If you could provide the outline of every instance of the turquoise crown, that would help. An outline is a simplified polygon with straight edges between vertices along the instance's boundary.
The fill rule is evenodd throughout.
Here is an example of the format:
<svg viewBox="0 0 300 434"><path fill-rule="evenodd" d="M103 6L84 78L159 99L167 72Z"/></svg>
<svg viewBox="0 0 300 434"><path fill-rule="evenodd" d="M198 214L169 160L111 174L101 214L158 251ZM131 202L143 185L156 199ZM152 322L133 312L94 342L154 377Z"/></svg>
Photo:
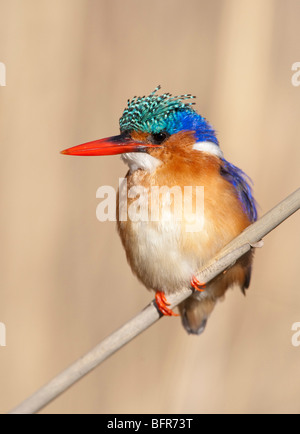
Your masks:
<svg viewBox="0 0 300 434"><path fill-rule="evenodd" d="M194 131L197 140L201 141L210 140L217 144L218 142L213 129L206 120L193 109L194 102L185 102L195 98L195 96L188 94L177 96L173 96L169 93L165 93L161 95L156 95L156 92L160 89L159 85L149 96L137 97L135 96L132 100L128 100L128 104L124 111L120 121L120 128L121 132L133 130L151 133L158 133L165 130L170 135L184 130L189 131Z"/></svg>

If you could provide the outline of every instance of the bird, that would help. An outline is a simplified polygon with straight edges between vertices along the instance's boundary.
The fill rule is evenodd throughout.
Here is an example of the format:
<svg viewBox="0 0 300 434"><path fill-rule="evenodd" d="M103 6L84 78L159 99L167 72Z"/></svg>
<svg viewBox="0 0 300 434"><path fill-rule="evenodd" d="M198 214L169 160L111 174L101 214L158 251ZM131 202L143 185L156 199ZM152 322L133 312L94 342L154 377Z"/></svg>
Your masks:
<svg viewBox="0 0 300 434"><path fill-rule="evenodd" d="M190 94L175 96L169 93L158 94L160 86L147 96L135 97L127 101L127 105L119 121L120 131L119 135L82 144L62 151L65 155L88 156L121 155L122 160L128 165L124 188L118 191L117 227L131 270L148 290L155 291L156 305L161 314L168 316L180 316L170 308L167 296L186 287L193 288L192 295L178 305L182 325L188 334L199 335L205 330L208 319L218 301L223 299L227 289L237 284L244 294L250 283L253 258L252 250L243 256L230 268L206 284L199 282L196 277L197 271L219 251L253 222L257 220L257 206L254 198L251 179L240 169L225 159L214 128L195 108L194 96ZM156 209L156 218L142 220L129 217L129 209L136 199L130 192L135 188L142 188L144 198L140 201L149 211L151 206ZM175 186L184 199L185 188L190 187L189 193L192 206L179 218L175 211L175 195L169 194ZM203 188L203 206L198 213L193 211L197 205L197 187ZM167 188L165 195L153 194L154 188ZM196 230L187 230L189 221L194 219Z"/></svg>

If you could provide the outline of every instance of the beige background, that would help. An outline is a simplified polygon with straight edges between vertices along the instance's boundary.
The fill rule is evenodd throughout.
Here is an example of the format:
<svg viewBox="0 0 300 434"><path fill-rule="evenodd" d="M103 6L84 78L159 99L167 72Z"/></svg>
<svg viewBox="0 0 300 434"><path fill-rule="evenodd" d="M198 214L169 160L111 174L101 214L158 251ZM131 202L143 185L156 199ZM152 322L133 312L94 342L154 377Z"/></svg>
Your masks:
<svg viewBox="0 0 300 434"><path fill-rule="evenodd" d="M7 87L0 87L1 200L0 231L1 240L0 319L7 326L7 348L0 348L0 412L6 412L142 309L153 298L132 275L113 223L101 223L96 220L96 189L102 185L116 185L127 170L118 157L94 158L70 158L59 155L59 150L87 141L118 133L118 120L129 97L148 94L160 83L163 90L177 94L189 92L197 95L197 109L216 127L225 157L245 170L254 180L261 215L299 186L300 138L300 88L291 85L292 64L300 60L300 2L275 0L148 0L0 0L0 59L7 67ZM237 291L231 291L214 312L204 335L197 337L186 335L178 319L163 319L46 408L45 413L167 412L171 413L234 412L300 412L300 348L291 346L292 324L300 320L299 255L299 215L295 215L265 239L265 247L256 254L252 284L246 299Z"/></svg>

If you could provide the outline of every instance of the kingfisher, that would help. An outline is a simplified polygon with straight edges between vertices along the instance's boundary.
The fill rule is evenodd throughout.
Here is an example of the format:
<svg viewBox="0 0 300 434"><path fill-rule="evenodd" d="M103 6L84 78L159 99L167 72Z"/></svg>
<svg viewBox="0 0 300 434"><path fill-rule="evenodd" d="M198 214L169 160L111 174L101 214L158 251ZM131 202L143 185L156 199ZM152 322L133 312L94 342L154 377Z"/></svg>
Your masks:
<svg viewBox="0 0 300 434"><path fill-rule="evenodd" d="M250 178L240 169L225 159L214 129L204 117L197 113L194 107L194 96L187 94L175 96L169 93L158 94L160 85L149 95L130 99L120 119L120 134L115 136L86 143L62 151L63 154L81 156L99 156L120 154L129 169L126 175L125 194L120 188L117 200L117 227L130 266L133 272L147 289L155 291L156 304L161 313L168 316L179 316L170 309L167 299L168 294L177 292L184 287L191 287L193 291L192 295L178 306L183 326L189 334L199 335L204 331L208 319L218 300L222 299L228 288L238 285L244 294L250 283L253 256L251 251L238 260L232 267L209 282L206 286L195 278L197 271L220 250L248 226L257 219L256 203L253 195ZM129 215L129 209L135 199L130 192L134 188L142 188L144 193L142 201L148 208L156 206L156 218L136 219ZM175 195L170 194L174 186L183 197L188 186L192 206L179 218L180 213L175 212ZM201 187L203 192L203 206L198 214L193 211L197 208L197 187ZM167 188L169 195L153 194L154 188ZM188 222L198 218L197 230L188 230Z"/></svg>

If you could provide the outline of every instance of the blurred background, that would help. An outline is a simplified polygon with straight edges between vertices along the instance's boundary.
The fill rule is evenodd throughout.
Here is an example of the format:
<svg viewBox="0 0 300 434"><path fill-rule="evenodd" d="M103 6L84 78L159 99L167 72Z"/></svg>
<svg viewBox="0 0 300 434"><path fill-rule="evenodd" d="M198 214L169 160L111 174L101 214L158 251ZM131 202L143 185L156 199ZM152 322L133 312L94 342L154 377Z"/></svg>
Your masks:
<svg viewBox="0 0 300 434"><path fill-rule="evenodd" d="M296 0L184 0L0 0L0 61L6 65L6 87L0 87L1 200L0 321L7 326L7 347L0 347L0 412L7 412L142 309L153 297L131 274L113 222L100 223L96 218L96 191L100 185L118 186L118 180L127 170L118 157L74 158L59 155L60 150L84 142L118 133L118 122L128 98L149 93L160 83L163 92L195 94L198 109L215 127L226 158L243 169L253 179L261 216L300 185L300 88L292 85L292 65L300 59L300 2ZM227 292L226 301L217 306L202 337L188 336L177 318L164 318L112 357L46 408L43 413L225 413L300 412L300 349L292 346L292 324L300 321L299 261L300 215L296 214L265 238L265 247L256 253L251 287L245 299L238 290Z"/></svg>

